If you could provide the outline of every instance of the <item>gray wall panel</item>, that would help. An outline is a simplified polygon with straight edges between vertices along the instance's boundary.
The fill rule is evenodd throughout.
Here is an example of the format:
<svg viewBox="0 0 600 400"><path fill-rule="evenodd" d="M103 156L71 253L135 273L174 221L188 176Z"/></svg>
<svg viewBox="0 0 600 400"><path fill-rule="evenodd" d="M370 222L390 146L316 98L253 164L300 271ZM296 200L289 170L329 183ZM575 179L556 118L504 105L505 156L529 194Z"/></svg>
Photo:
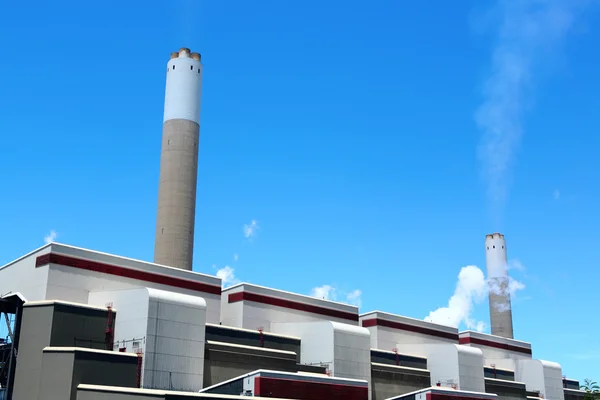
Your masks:
<svg viewBox="0 0 600 400"><path fill-rule="evenodd" d="M372 368L372 400L381 400L407 393L426 388L431 386L429 373L427 371L417 374L411 374L404 372L396 372Z"/></svg>
<svg viewBox="0 0 600 400"><path fill-rule="evenodd" d="M57 304L55 307L52 330L51 341L51 346L72 347L79 347L99 349L105 349L105 332L108 320L108 311L95 309L68 306L68 305ZM116 320L116 313L113 311L113 328Z"/></svg>
<svg viewBox="0 0 600 400"><path fill-rule="evenodd" d="M14 399L37 399L40 382L42 366L42 352L43 348L49 346L52 326L53 314L53 305L47 306L24 307L23 311L20 340L20 346L16 368L16 372L13 395Z"/></svg>
<svg viewBox="0 0 600 400"><path fill-rule="evenodd" d="M508 381L504 382L492 381L486 378L485 383L485 391L488 393L492 393L497 395L499 400L523 400L527 399L527 392L525 386L525 384L521 383Z"/></svg>

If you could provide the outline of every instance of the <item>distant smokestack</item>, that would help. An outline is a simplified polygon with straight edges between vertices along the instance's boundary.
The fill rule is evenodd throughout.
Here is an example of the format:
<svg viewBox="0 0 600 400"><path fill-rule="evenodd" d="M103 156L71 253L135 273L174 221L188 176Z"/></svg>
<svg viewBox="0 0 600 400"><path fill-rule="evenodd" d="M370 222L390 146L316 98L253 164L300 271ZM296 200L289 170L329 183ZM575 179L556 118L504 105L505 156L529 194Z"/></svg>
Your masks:
<svg viewBox="0 0 600 400"><path fill-rule="evenodd" d="M192 270L197 177L202 80L202 66L199 53L193 53L187 48L182 48L177 52L171 53L167 68L166 88L164 110L158 205L155 240L154 262L160 264L188 270Z"/></svg>
<svg viewBox="0 0 600 400"><path fill-rule="evenodd" d="M487 272L489 283L489 299L490 315L491 333L494 335L513 339L513 332L511 302L509 288L509 284L506 243L503 234L496 233L486 235L486 241L485 239Z"/></svg>

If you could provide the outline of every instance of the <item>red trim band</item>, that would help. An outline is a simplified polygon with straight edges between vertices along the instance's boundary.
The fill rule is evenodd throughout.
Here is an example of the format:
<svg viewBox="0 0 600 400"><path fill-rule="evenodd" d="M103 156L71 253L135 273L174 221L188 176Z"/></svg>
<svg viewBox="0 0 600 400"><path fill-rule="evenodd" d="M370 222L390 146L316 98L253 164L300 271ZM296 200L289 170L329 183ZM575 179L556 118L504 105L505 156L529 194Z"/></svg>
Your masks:
<svg viewBox="0 0 600 400"><path fill-rule="evenodd" d="M336 383L320 382L305 380L285 379L259 376L255 378L255 391L254 395L260 397L275 397L293 399L303 399L326 400L338 399L357 400L368 400L368 386L349 385Z"/></svg>
<svg viewBox="0 0 600 400"><path fill-rule="evenodd" d="M341 311L299 302L263 295L241 291L241 292L232 293L228 295L228 303L233 303L243 301L248 301L286 308L322 315L330 317L349 320L355 322L359 320L358 313L354 314L349 312Z"/></svg>
<svg viewBox="0 0 600 400"><path fill-rule="evenodd" d="M36 268L52 263L84 270L97 272L131 279L160 284L200 292L219 295L221 294L221 287L200 282L185 279L151 272L144 271L108 264L53 253L49 253L36 258Z"/></svg>
<svg viewBox="0 0 600 400"><path fill-rule="evenodd" d="M470 337L460 337L459 340L459 344L466 344L481 345L510 351L517 352L529 355L532 355L532 350L527 348L522 347L508 344L495 342L488 340Z"/></svg>
<svg viewBox="0 0 600 400"><path fill-rule="evenodd" d="M386 320L379 318L373 318L371 319L367 319L362 321L362 326L365 327L381 326L399 330L407 331L417 333L443 338L449 339L457 341L460 340L458 334L448 332L440 331L429 328L411 325L403 323Z"/></svg>

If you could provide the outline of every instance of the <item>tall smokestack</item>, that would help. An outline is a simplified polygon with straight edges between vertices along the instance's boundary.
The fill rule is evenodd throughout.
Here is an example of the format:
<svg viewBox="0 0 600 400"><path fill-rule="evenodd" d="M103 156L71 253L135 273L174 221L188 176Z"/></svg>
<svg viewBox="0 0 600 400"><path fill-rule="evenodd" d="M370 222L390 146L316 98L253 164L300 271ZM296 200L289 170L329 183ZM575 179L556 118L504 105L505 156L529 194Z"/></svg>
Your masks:
<svg viewBox="0 0 600 400"><path fill-rule="evenodd" d="M167 67L166 87L163 124L158 205L155 240L154 262L160 264L192 271L197 176L202 79L202 67L200 54L190 52L189 48L182 48L177 52L172 52Z"/></svg>
<svg viewBox="0 0 600 400"><path fill-rule="evenodd" d="M506 243L503 234L496 233L486 235L486 241L485 239L487 272L489 283L489 299L490 315L491 333L494 335L513 339L513 332L511 302L509 288L509 284Z"/></svg>

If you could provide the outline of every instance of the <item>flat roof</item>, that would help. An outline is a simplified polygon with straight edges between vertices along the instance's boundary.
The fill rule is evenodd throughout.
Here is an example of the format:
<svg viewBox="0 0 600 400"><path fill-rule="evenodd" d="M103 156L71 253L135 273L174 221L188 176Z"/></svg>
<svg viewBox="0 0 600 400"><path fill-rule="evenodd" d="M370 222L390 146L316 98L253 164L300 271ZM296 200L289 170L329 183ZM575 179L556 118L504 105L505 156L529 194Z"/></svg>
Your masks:
<svg viewBox="0 0 600 400"><path fill-rule="evenodd" d="M77 352L92 353L103 354L107 355L129 357L133 357L137 358L138 356L137 354L133 353L120 352L109 350L104 350L88 348L78 347L57 347L49 346L43 348L43 352L52 352L57 353L55 352L70 353Z"/></svg>
<svg viewBox="0 0 600 400"><path fill-rule="evenodd" d="M226 342L215 341L211 340L206 340L206 344L218 346L222 346L242 349L246 349L259 350L266 353L281 354L292 355L297 356L297 353L292 351L282 350L263 347L245 345L237 344Z"/></svg>
<svg viewBox="0 0 600 400"><path fill-rule="evenodd" d="M0 313L16 314L18 308L25 303L25 299L20 292L10 292L0 296Z"/></svg>
<svg viewBox="0 0 600 400"><path fill-rule="evenodd" d="M360 387L368 386L368 382L364 380L336 377L332 377L321 374L309 374L293 372L287 372L263 369L259 369L254 371L241 375L205 388L201 389L201 393L205 392L224 385L243 379L256 376L280 378L294 380L299 380L318 383L326 383L342 385L350 385Z"/></svg>
<svg viewBox="0 0 600 400"><path fill-rule="evenodd" d="M399 400L406 397L411 396L422 393L427 393L436 394L444 396L459 397L462 399L466 398L481 399L496 399L497 395L495 394L479 392L467 391L435 386L411 392L387 399L388 400Z"/></svg>
<svg viewBox="0 0 600 400"><path fill-rule="evenodd" d="M210 327L221 328L229 330L252 333L259 333L259 331L255 330L231 326L227 325L223 325L210 323L206 323L205 325ZM273 337L277 337L296 340L300 341L301 339L300 337L288 335L263 331L262 334L265 336Z"/></svg>
<svg viewBox="0 0 600 400"><path fill-rule="evenodd" d="M72 302L65 301L61 300L41 300L39 301L30 301L25 303L23 307L36 307L43 306L60 305L64 305L74 307L89 309L93 309L103 311L108 311L108 307L104 307L87 304ZM112 311L117 312L116 308L111 308Z"/></svg>
<svg viewBox="0 0 600 400"><path fill-rule="evenodd" d="M91 250L57 243L51 243L25 256L35 258L35 267L41 267L52 264L58 265L125 278L200 292L221 296L221 278L205 274L172 267ZM2 268L6 268L15 263L15 260ZM18 261L22 260L26 257L21 257Z"/></svg>
<svg viewBox="0 0 600 400"><path fill-rule="evenodd" d="M359 321L358 312L358 307L350 305L300 294L294 293L247 283L240 283L223 290L223 295L227 297L227 303L233 303L247 301L274 307L280 307L324 316L330 318L336 318L351 321L355 324Z"/></svg>
<svg viewBox="0 0 600 400"><path fill-rule="evenodd" d="M528 355L532 355L532 348L530 343L513 339L493 335L474 331L464 331L459 333L459 343L463 345L485 346L507 351L516 352Z"/></svg>
<svg viewBox="0 0 600 400"><path fill-rule="evenodd" d="M358 314L358 307L350 304L331 300L323 299L313 296L291 292L250 283L242 282L224 289L223 288L223 293L237 291L234 289L241 289L245 291L255 291L260 292L265 291L271 294L286 297L290 296L297 300L304 300L310 302L316 301L323 304L344 309L351 312L356 311Z"/></svg>
<svg viewBox="0 0 600 400"><path fill-rule="evenodd" d="M78 390L89 391L107 392L127 394L135 394L161 396L171 395L192 397L201 398L230 399L238 399L243 396L217 394L213 394L194 392L183 392L151 389L129 388L125 387L107 386L84 384L79 384L77 387ZM288 400L290 399L272 398L274 400Z"/></svg>
<svg viewBox="0 0 600 400"><path fill-rule="evenodd" d="M404 316L380 311L372 311L360 315L360 322L363 327L382 327L426 335L452 340L458 342L459 337L457 328L445 325L439 324Z"/></svg>

